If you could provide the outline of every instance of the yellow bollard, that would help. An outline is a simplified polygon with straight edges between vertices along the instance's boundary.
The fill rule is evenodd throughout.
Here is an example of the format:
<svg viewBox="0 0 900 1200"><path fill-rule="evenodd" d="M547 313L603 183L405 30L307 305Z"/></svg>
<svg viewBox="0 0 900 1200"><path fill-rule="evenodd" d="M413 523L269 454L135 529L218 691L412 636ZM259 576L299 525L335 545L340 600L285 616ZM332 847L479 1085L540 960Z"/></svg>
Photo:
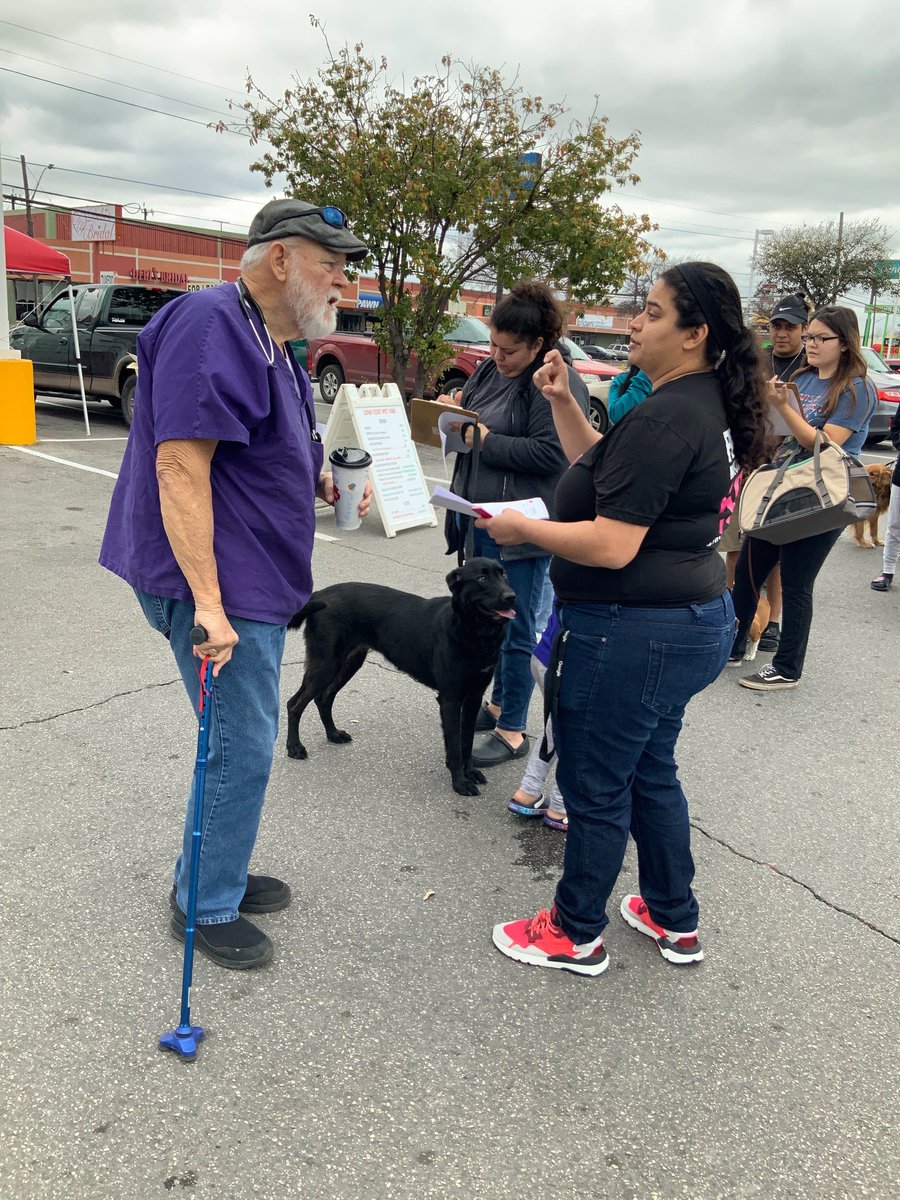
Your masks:
<svg viewBox="0 0 900 1200"><path fill-rule="evenodd" d="M0 445L32 445L37 441L36 432L35 399L32 362L26 359L6 357L14 352L0 352Z"/></svg>

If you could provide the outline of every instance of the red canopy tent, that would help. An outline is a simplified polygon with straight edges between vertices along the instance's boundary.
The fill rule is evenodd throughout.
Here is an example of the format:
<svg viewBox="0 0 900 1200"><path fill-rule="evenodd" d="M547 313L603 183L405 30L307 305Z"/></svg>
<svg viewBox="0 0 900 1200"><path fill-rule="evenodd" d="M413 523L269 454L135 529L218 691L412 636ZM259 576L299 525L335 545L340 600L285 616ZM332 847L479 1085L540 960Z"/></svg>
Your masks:
<svg viewBox="0 0 900 1200"><path fill-rule="evenodd" d="M70 262L66 255L4 224L4 237L7 274L65 278L71 275Z"/></svg>
<svg viewBox="0 0 900 1200"><path fill-rule="evenodd" d="M86 433L90 434L90 429L83 375L80 346L74 310L74 296L72 291L70 261L66 255L51 247L4 224L3 231L7 275L65 279L68 291L75 353Z"/></svg>

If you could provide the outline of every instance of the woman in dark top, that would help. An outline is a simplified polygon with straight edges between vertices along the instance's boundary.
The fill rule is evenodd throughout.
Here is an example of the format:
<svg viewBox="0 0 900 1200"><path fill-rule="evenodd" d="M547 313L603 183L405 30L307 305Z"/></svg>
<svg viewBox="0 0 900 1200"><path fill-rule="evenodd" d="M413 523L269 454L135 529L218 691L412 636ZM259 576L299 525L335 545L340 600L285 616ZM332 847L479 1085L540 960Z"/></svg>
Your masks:
<svg viewBox="0 0 900 1200"><path fill-rule="evenodd" d="M753 338L743 323L740 298L732 279L714 264L690 263L669 269L652 288L644 310L632 323L631 360L653 380L654 392L601 439L576 409L556 356L551 354L535 381L549 400L561 442L572 465L557 487L557 521L533 521L509 510L479 523L501 546L527 540L554 554L550 575L561 606L560 675L555 724L559 783L570 815L563 871L552 910L494 927L494 945L516 960L593 975L609 965L602 934L607 922L606 905L622 864L629 831L638 846L640 895L624 897L620 912L630 925L654 939L666 960L679 965L701 960L687 804L677 776L675 748L687 702L720 674L733 641L734 615L717 546L743 471L762 462L765 435L763 378Z"/></svg>
<svg viewBox="0 0 900 1200"><path fill-rule="evenodd" d="M490 323L491 358L479 366L455 400L480 415L481 447L477 478L473 478L472 454L458 455L450 487L468 500L486 502L542 497L552 513L554 489L567 464L548 406L532 380L547 352L557 344L563 328L563 313L551 290L542 282L523 280L494 309ZM475 529L474 554L502 560L516 598L515 617L509 622L499 663L494 676L490 703L482 708L476 728L485 734L473 747L473 766L484 768L527 755L526 717L534 684L530 664L536 641L535 622L551 557L537 545L523 544L501 549L485 532ZM584 414L588 409L588 390L572 367L567 368L569 386ZM446 528L451 552L466 535L456 514L449 513ZM462 429L471 446L473 424Z"/></svg>

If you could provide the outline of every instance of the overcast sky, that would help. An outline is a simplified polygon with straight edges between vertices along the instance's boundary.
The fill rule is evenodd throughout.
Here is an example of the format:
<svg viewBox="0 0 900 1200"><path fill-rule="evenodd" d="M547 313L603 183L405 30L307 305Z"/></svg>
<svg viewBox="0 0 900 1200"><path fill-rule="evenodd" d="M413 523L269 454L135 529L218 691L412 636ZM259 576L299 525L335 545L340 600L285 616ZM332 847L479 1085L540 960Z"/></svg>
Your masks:
<svg viewBox="0 0 900 1200"><path fill-rule="evenodd" d="M878 0L583 0L581 10L527 0L461 0L433 5L426 0L344 0L340 5L263 0L254 5L218 0L159 0L132 9L118 1L45 0L37 10L21 4L0 25L0 136L4 192L22 184L18 155L26 155L33 187L44 169L38 197L66 204L79 200L148 207L158 220L195 221L245 231L256 208L272 195L248 169L255 152L237 136L212 133L204 124L227 112L227 99L243 99L247 70L270 95L317 70L324 58L322 36L308 24L309 10L323 17L332 46L361 41L373 56L386 55L394 76L428 73L445 53L517 74L524 91L567 103L574 118L588 119L596 95L616 137L638 129L643 145L635 165L641 184L614 199L629 211L648 212L660 227L653 240L671 256L705 256L730 269L744 293L755 230L838 218L878 217L894 232L893 257L900 257L900 114L897 103L900 31L891 5ZM177 115L177 119L84 93L88 91Z"/></svg>

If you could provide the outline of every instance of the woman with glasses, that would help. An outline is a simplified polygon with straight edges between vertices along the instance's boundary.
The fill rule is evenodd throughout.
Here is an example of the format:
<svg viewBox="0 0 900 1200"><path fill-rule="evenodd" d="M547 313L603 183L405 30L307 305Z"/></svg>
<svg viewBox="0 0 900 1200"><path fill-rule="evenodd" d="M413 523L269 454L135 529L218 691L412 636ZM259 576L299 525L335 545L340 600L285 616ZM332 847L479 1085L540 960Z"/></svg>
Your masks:
<svg viewBox="0 0 900 1200"><path fill-rule="evenodd" d="M846 307L825 307L812 316L804 342L808 365L791 376L800 393L802 416L789 401L790 393L784 384L772 378L767 399L783 417L791 433L784 444L783 453L813 447L818 429L853 456L861 452L877 402L876 390L866 375L866 364L862 356L856 314ZM817 575L841 533L840 528L778 546L751 536L746 537L737 563L733 596L738 628L729 664L740 666L761 587L776 562L781 564L783 607L781 637L772 662L739 681L742 686L761 691L797 688L803 670L813 612L813 589Z"/></svg>

